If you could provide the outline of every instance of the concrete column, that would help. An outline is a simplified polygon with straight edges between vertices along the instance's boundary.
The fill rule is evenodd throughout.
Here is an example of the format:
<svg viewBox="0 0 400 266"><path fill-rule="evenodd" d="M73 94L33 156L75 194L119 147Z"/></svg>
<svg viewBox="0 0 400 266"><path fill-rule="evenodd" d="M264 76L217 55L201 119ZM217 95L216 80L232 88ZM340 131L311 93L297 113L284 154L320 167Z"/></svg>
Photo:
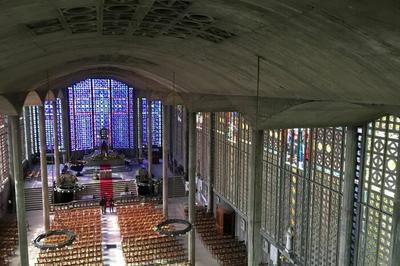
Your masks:
<svg viewBox="0 0 400 266"><path fill-rule="evenodd" d="M147 110L147 143L148 157L147 155L148 163L148 175L151 179L152 175L152 101L149 99L148 98L147 105L148 103Z"/></svg>
<svg viewBox="0 0 400 266"><path fill-rule="evenodd" d="M61 105L63 132L62 131L64 141L64 145L65 153L64 163L70 161L71 157L70 156L71 151L70 140L70 131L68 117L68 105L67 98L62 98L61 101Z"/></svg>
<svg viewBox="0 0 400 266"><path fill-rule="evenodd" d="M163 160L163 213L165 217L168 217L168 165L169 143L169 121L169 106L167 105L163 105L163 120L162 118L163 126Z"/></svg>
<svg viewBox="0 0 400 266"><path fill-rule="evenodd" d="M189 181L189 193L188 206L189 206L188 213L189 217L189 221L194 227L195 221L195 186L196 176L195 178L196 170L196 132L197 134L196 125L196 113L191 111L188 115L189 129L189 161L189 167L188 171ZM194 228L189 232L188 245L189 257L189 261L191 265L195 265L195 232Z"/></svg>
<svg viewBox="0 0 400 266"><path fill-rule="evenodd" d="M346 140L345 167L344 171L343 194L342 206L340 215L339 244L339 261L338 266L345 266L350 265L351 238L354 196L354 182L356 170L357 134L357 127L347 127L346 135L345 136Z"/></svg>
<svg viewBox="0 0 400 266"><path fill-rule="evenodd" d="M188 110L185 106L184 111L184 125L183 129L184 133L183 134L184 142L183 161L184 168L185 178L188 178L189 166L189 122L190 124L189 117L190 115Z"/></svg>
<svg viewBox="0 0 400 266"><path fill-rule="evenodd" d="M142 139L143 122L142 111L142 98L138 98L137 107L138 105L137 111L138 109L138 126L137 130L138 138L138 143L137 141L139 155L138 156L139 159L142 159L142 151L143 153L142 146L143 146Z"/></svg>
<svg viewBox="0 0 400 266"><path fill-rule="evenodd" d="M10 132L11 141L12 145L12 157L9 158L13 161L13 174L15 181L15 197L17 217L18 229L18 238L20 254L19 257L20 261L20 265L29 265L28 245L27 236L27 230L25 212L26 214L25 206L24 187L23 172L22 168L21 141L21 136L19 120L19 116L9 116Z"/></svg>
<svg viewBox="0 0 400 266"><path fill-rule="evenodd" d="M211 120L209 132L210 138L210 147L208 159L209 168L208 179L209 179L208 186L208 197L207 202L208 200L207 210L208 214L213 212L214 200L214 171L215 149L215 113L211 112L210 115L210 120Z"/></svg>
<svg viewBox="0 0 400 266"><path fill-rule="evenodd" d="M23 107L24 125L25 137L26 145L27 146L23 148L26 148L26 158L29 162L30 161L31 147L32 143L31 145L30 131L29 131L31 126L30 123L30 118L29 120L30 115L29 108L25 107Z"/></svg>
<svg viewBox="0 0 400 266"><path fill-rule="evenodd" d="M397 178L396 183L395 185L396 189L394 200L393 222L392 223L393 226L392 231L392 239L390 265L395 266L399 265L400 259L400 178ZM400 169L400 160L399 160L395 163L397 163L397 169Z"/></svg>
<svg viewBox="0 0 400 266"><path fill-rule="evenodd" d="M263 154L264 130L252 130L252 142L249 166L250 168L250 175L248 181L249 192L248 193L248 238L248 265L260 265L262 258L261 237L260 233L261 223L261 207L260 209L262 198L262 162Z"/></svg>
<svg viewBox="0 0 400 266"><path fill-rule="evenodd" d="M57 180L57 176L58 178L60 174L60 158L59 147L58 134L59 136L58 127L58 122L57 111L56 100L52 102L53 124L54 140L54 176Z"/></svg>
<svg viewBox="0 0 400 266"><path fill-rule="evenodd" d="M39 128L40 150L40 164L41 168L42 190L43 210L44 226L46 233L50 228L49 206L48 193L48 176L47 169L46 150L46 146L45 123L45 117L44 106L38 106L39 120Z"/></svg>

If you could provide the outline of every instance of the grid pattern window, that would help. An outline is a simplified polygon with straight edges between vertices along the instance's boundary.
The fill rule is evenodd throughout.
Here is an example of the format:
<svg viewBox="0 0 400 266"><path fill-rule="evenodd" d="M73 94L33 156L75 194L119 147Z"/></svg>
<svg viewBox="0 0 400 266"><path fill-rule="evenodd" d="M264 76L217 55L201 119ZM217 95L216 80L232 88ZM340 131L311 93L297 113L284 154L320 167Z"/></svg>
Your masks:
<svg viewBox="0 0 400 266"><path fill-rule="evenodd" d="M399 158L400 136L400 118L393 116L386 116L368 124L365 133L365 143L362 178L360 210L361 212L359 216L360 221L358 247L358 265L389 265L390 252L392 244L392 234L394 205L396 194L396 184L399 177Z"/></svg>
<svg viewBox="0 0 400 266"><path fill-rule="evenodd" d="M20 134L21 144L21 153L22 159L25 159L26 157L25 141L26 141L25 137L24 124L25 124L24 119L24 115L23 115L19 117L20 131L21 136Z"/></svg>
<svg viewBox="0 0 400 266"><path fill-rule="evenodd" d="M216 123L215 128L216 132L215 137L216 158L215 167L216 191L229 201L245 214L247 213L247 202L249 166L248 168L250 154L251 142L251 131L250 127L243 117L243 116L236 112L220 112L215 114Z"/></svg>
<svg viewBox="0 0 400 266"><path fill-rule="evenodd" d="M155 100L153 100L152 103L152 145L159 147L163 146L162 145L162 105L161 101ZM143 125L142 132L142 145L147 146L147 125L148 105L147 100L146 98L142 98L142 127Z"/></svg>
<svg viewBox="0 0 400 266"><path fill-rule="evenodd" d="M9 176L9 161L8 142L8 131L7 126L6 119L5 115L0 114L0 178L1 184L2 184L8 180Z"/></svg>
<svg viewBox="0 0 400 266"><path fill-rule="evenodd" d="M95 148L100 146L100 130L104 128L108 129L110 143L112 147L117 149L134 148L134 142L133 138L134 134L134 89L123 83L112 79L87 79L74 85L68 89L69 102L70 136L72 150L86 150Z"/></svg>
<svg viewBox="0 0 400 266"><path fill-rule="evenodd" d="M35 154L39 153L40 149L39 142L39 122L38 107L36 106L29 106L25 109L27 113L27 124L29 124L29 134L26 135L26 138L30 138L29 140L27 139L25 141L30 144L28 148L30 149L30 154Z"/></svg>
<svg viewBox="0 0 400 266"><path fill-rule="evenodd" d="M344 128L323 128L309 129L301 128L282 130L265 130L263 164L262 231L273 244L284 248L286 241L286 235L289 230L293 232L293 248L295 258L299 264L310 265L336 265L339 239L339 218L342 194L341 189L343 173L345 147L344 138Z"/></svg>
<svg viewBox="0 0 400 266"><path fill-rule="evenodd" d="M197 120L197 164L196 169L197 175L199 175L204 181L208 181L209 166L210 142L210 126L211 120L210 113L197 113L196 122Z"/></svg>
<svg viewBox="0 0 400 266"><path fill-rule="evenodd" d="M133 107L131 103L135 100L130 97L129 89L127 85L117 81L111 80L112 94L112 133L112 144L114 148L127 148L132 147L133 142L133 138L131 139L130 129L132 129L133 121L134 117L130 115L130 111Z"/></svg>
<svg viewBox="0 0 400 266"><path fill-rule="evenodd" d="M45 123L46 145L46 151L50 151L54 150L54 136L53 115L53 106L51 101L45 101L44 110L45 108ZM57 118L58 126L57 124L58 130L58 137L59 149L63 150L64 148L64 141L62 132L63 132L62 116L61 99L57 98L56 101L56 110Z"/></svg>

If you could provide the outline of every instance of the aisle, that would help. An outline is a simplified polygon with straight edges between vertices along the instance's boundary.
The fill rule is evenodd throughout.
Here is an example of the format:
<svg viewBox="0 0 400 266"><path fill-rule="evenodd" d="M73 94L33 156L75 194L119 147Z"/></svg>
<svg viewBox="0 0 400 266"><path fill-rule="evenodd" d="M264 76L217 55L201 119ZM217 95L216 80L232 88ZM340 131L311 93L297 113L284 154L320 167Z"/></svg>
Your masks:
<svg viewBox="0 0 400 266"><path fill-rule="evenodd" d="M103 250L103 259L104 265L125 265L124 260L121 243L120 230L119 231L118 221L116 213L110 214L107 207L107 214L102 216L102 234L103 242L102 240Z"/></svg>

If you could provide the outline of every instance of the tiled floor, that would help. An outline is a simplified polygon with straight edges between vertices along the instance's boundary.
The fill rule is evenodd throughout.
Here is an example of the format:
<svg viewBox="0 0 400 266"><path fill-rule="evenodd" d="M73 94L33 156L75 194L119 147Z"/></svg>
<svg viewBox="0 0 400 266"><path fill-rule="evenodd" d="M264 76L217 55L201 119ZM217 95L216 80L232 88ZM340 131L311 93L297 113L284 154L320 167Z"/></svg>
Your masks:
<svg viewBox="0 0 400 266"><path fill-rule="evenodd" d="M107 208L107 214L102 217L103 250L104 265L117 266L124 265L124 260L120 240L120 234L117 220L117 216L115 213L111 214ZM196 235L196 266L216 266L219 264L216 261L202 243L197 234ZM27 213L27 219L29 224L30 230L28 233L28 241L30 241L39 234L43 232L42 219L42 211L31 211ZM184 218L184 207L187 201L186 197L181 198L169 198L169 218ZM39 252L39 250L29 243L29 253L30 265L34 265ZM12 259L12 265L19 265L17 256ZM187 249L187 236L183 236L182 239L184 245ZM112 247L116 244L116 248Z"/></svg>

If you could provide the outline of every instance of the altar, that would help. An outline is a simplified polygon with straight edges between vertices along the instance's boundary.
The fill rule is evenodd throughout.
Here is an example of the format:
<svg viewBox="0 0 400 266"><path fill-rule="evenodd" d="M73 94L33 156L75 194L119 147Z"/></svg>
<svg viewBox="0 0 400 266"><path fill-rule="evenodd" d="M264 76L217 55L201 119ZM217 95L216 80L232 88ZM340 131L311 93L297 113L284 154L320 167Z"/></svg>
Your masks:
<svg viewBox="0 0 400 266"><path fill-rule="evenodd" d="M125 158L124 154L121 154L114 150L112 150L109 139L108 133L108 129L102 128L100 131L100 139L101 145L91 154L84 157L85 161L86 161L88 166L110 166L108 167L123 165L125 164Z"/></svg>

